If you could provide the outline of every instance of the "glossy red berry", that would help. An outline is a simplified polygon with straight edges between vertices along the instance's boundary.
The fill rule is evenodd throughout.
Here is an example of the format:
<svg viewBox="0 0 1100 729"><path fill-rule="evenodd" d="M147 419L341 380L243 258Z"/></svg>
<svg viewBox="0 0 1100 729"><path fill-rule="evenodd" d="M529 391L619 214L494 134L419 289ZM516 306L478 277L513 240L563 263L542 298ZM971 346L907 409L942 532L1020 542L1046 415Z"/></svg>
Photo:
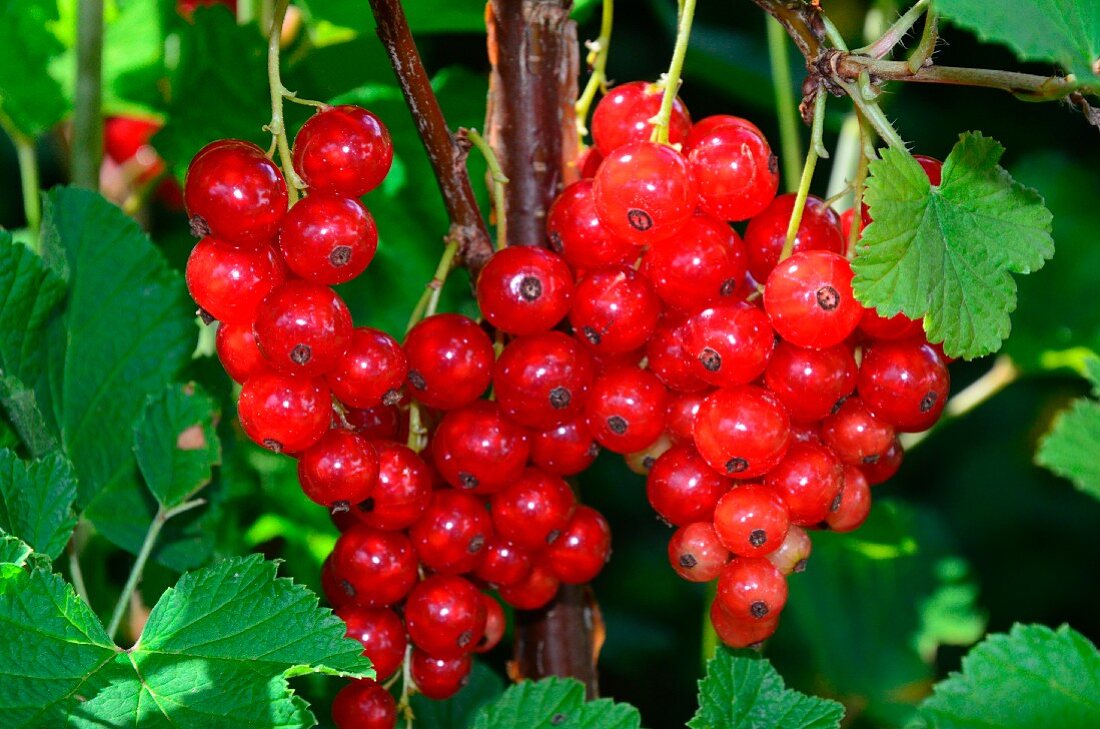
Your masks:
<svg viewBox="0 0 1100 729"><path fill-rule="evenodd" d="M933 347L918 341L904 342L879 342L865 348L859 372L857 388L864 403L875 416L891 424L900 432L916 432L927 430L938 420L946 402L950 385L950 376L946 365Z"/></svg>
<svg viewBox="0 0 1100 729"><path fill-rule="evenodd" d="M492 256L479 275L477 282L477 299L481 311L494 327L509 334L520 336L547 331L559 323L569 311L573 293L573 278L568 266L560 256L538 248L523 246L511 246L499 251Z"/></svg>
<svg viewBox="0 0 1100 729"><path fill-rule="evenodd" d="M408 363L407 379L413 396L425 405L441 409L454 409L473 402L485 392L491 379L494 357L492 343L487 334L470 318L457 314L446 313L428 317L413 327L406 336L404 347Z"/></svg>
<svg viewBox="0 0 1100 729"><path fill-rule="evenodd" d="M675 239L654 246L647 250L642 259L641 273L650 281L658 295L665 304L682 312L691 312L720 301L733 299L738 292L746 273L746 256L743 243L730 226L720 220L700 213L689 219Z"/></svg>
<svg viewBox="0 0 1100 729"><path fill-rule="evenodd" d="M581 179L589 179L593 177L602 162L603 157L595 147L587 147L580 152L574 161L573 166Z"/></svg>
<svg viewBox="0 0 1100 729"><path fill-rule="evenodd" d="M730 553L719 540L712 523L707 520L688 524L678 529L669 541L668 556L670 564L680 577L691 582L708 582L717 578L730 558Z"/></svg>
<svg viewBox="0 0 1100 729"><path fill-rule="evenodd" d="M692 445L694 441L693 431L694 423L700 407L707 393L674 394L670 399L666 419L667 430L673 443Z"/></svg>
<svg viewBox="0 0 1100 729"><path fill-rule="evenodd" d="M317 113L304 124L294 141L293 162L296 170L312 191L331 192L357 199L377 187L386 176L392 163L393 149L388 130L374 114L359 107L347 105L329 108Z"/></svg>
<svg viewBox="0 0 1100 729"><path fill-rule="evenodd" d="M258 309L254 326L258 346L277 371L295 375L313 377L325 374L331 370L345 353L351 340L353 327L350 312L340 297L328 287L294 279L283 284L268 295Z"/></svg>
<svg viewBox="0 0 1100 729"><path fill-rule="evenodd" d="M590 581L597 576L611 555L611 529L605 518L596 510L583 505L578 506L559 537L546 549L543 558L548 569L564 584L582 584Z"/></svg>
<svg viewBox="0 0 1100 729"><path fill-rule="evenodd" d="M784 502L774 490L759 484L738 485L726 492L716 504L713 520L716 534L724 547L739 557L762 557L778 549L785 538L790 524L790 516Z"/></svg>
<svg viewBox="0 0 1100 729"><path fill-rule="evenodd" d="M694 428L694 440L699 452L709 465L720 473L739 479L758 478L779 463L787 449L790 441L789 418L784 407L771 392L755 386L740 386L713 392L701 405Z"/></svg>
<svg viewBox="0 0 1100 729"><path fill-rule="evenodd" d="M777 265L769 277L764 292L764 304L775 331L787 341L798 346L818 349L836 345L848 338L857 327L862 315L862 307L853 295L851 287L852 273L850 263L843 256L825 251L810 251L795 254Z"/></svg>
<svg viewBox="0 0 1100 729"><path fill-rule="evenodd" d="M622 84L610 89L597 105L592 117L592 134L596 147L602 156L606 157L622 146L632 142L650 141L653 130L652 120L660 110L664 91L660 85L639 81ZM684 141L691 129L691 120L687 109L678 97L674 100L669 125L669 144L677 144Z"/></svg>
<svg viewBox="0 0 1100 729"><path fill-rule="evenodd" d="M578 418L535 433L531 437L531 446L530 457L532 465L548 473L559 476L569 476L578 474L587 469L595 460L600 450L584 418Z"/></svg>
<svg viewBox="0 0 1100 729"><path fill-rule="evenodd" d="M363 645L364 653L370 660L376 672L378 680L382 681L393 675L402 665L407 644L405 625L397 613L388 608L366 608L355 605L349 605L336 610L336 614L347 625L346 636L357 640Z"/></svg>
<svg viewBox="0 0 1100 729"><path fill-rule="evenodd" d="M374 488L367 497L354 505L352 510L358 519L368 526L378 529L393 530L406 528L415 523L427 508L432 494L432 479L427 466L419 455L403 445L385 441L375 442L378 458L378 474Z"/></svg>
<svg viewBox="0 0 1100 729"><path fill-rule="evenodd" d="M724 387L745 384L757 379L764 371L775 345L775 334L765 313L755 305L744 303L727 303L707 308L688 319L684 327L684 349L693 362L693 374L710 385Z"/></svg>
<svg viewBox="0 0 1100 729"><path fill-rule="evenodd" d="M477 578L494 587L498 587L516 584L528 576L533 564L533 553L529 550L518 547L500 536L495 536L486 546L484 559L473 574Z"/></svg>
<svg viewBox="0 0 1100 729"><path fill-rule="evenodd" d="M461 577L449 575L434 575L422 581L411 591L405 605L405 617L410 639L416 647L436 657L458 657L472 652L484 634L486 615L480 592L472 583Z"/></svg>
<svg viewBox="0 0 1100 729"><path fill-rule="evenodd" d="M823 421L821 429L821 437L824 444L831 448L842 462L855 465L875 464L888 452L894 442L894 430L892 426L872 415L860 398L852 397L845 401L836 412Z"/></svg>
<svg viewBox="0 0 1100 729"><path fill-rule="evenodd" d="M252 249L261 249L273 242L287 210L288 195L285 181L279 169L257 145L239 140L218 140L207 145L191 160L184 185L184 200L192 231L197 237L212 236L230 245Z"/></svg>
<svg viewBox="0 0 1100 729"><path fill-rule="evenodd" d="M689 444L673 447L656 459L647 478L646 492L649 503L660 516L675 526L682 526L699 521L710 521L719 498L734 484L731 480L716 473Z"/></svg>
<svg viewBox="0 0 1100 729"><path fill-rule="evenodd" d="M744 239L748 256L749 271L757 282L765 282L777 264L786 241L787 230L793 210L796 196L792 193L777 196L764 211L752 219L746 229ZM829 251L842 255L846 249L846 240L842 235L837 214L820 199L811 195L807 199L803 215L792 249L794 253L815 250Z"/></svg>
<svg viewBox="0 0 1100 729"><path fill-rule="evenodd" d="M842 464L833 452L825 446L813 443L794 443L789 449L782 461L765 476L764 483L782 498L788 509L791 523L802 526L816 526L836 509L844 483Z"/></svg>
<svg viewBox="0 0 1100 729"><path fill-rule="evenodd" d="M766 558L735 558L723 569L718 581L716 602L734 620L763 620L771 616L777 616L786 604L788 589L785 576Z"/></svg>
<svg viewBox="0 0 1100 729"><path fill-rule="evenodd" d="M696 364L685 348L685 339L686 329L685 322L666 316L659 324L646 344L647 368L651 371L669 388L680 393L697 393L707 390L710 386L695 374Z"/></svg>
<svg viewBox="0 0 1100 729"><path fill-rule="evenodd" d="M876 460L872 463L860 463L858 467L872 486L880 484L892 478L898 471L903 459L904 451L896 436L889 448Z"/></svg>
<svg viewBox="0 0 1100 729"><path fill-rule="evenodd" d="M661 311L660 301L648 281L629 266L618 266L599 269L591 273L577 285L569 318L576 336L599 355L612 355L626 353L641 347L655 330Z"/></svg>
<svg viewBox="0 0 1100 729"><path fill-rule="evenodd" d="M677 234L693 215L698 201L698 188L685 160L680 153L666 145L643 141L619 147L603 161L594 181L594 199L599 218L612 233L639 245L645 245L668 239Z"/></svg>
<svg viewBox="0 0 1100 729"><path fill-rule="evenodd" d="M931 185L938 186L941 184L943 163L938 159L922 154L915 154L913 156L927 176Z"/></svg>
<svg viewBox="0 0 1100 729"><path fill-rule="evenodd" d="M349 281L360 275L372 261L377 249L378 235L372 216L358 200L334 194L316 193L304 198L291 208L282 223L279 239L279 246L287 265L297 276L320 284L333 285Z"/></svg>
<svg viewBox="0 0 1100 729"><path fill-rule="evenodd" d="M411 654L410 667L410 674L417 688L425 697L435 700L443 700L455 694L467 683L472 665L469 655L451 658L443 658L432 656L418 649L414 649Z"/></svg>
<svg viewBox="0 0 1100 729"><path fill-rule="evenodd" d="M727 646L737 649L750 648L756 646L773 635L778 626L779 619L778 615L758 620L753 618L747 619L736 619L725 612L716 600L711 606L709 612L711 623L720 640Z"/></svg>
<svg viewBox="0 0 1100 729"><path fill-rule="evenodd" d="M701 207L710 214L727 221L748 220L763 211L776 195L779 182L779 163L763 134L751 124L728 122L708 124L701 129L694 129L683 146L691 169L699 185Z"/></svg>
<svg viewBox="0 0 1100 729"><path fill-rule="evenodd" d="M551 249L563 257L568 264L575 269L588 269L617 264L636 257L637 250L634 244L628 240L614 235L600 220L596 210L593 191L593 179L583 179L566 187L555 200L549 211L547 219L547 233Z"/></svg>
<svg viewBox="0 0 1100 729"><path fill-rule="evenodd" d="M530 450L529 438L522 428L503 416L496 403L485 401L478 401L464 408L449 412L439 424L433 437L432 454L435 465L444 479L454 487L479 493L492 493L517 479L523 472Z"/></svg>
<svg viewBox="0 0 1100 729"><path fill-rule="evenodd" d="M614 452L625 454L639 450L651 444L663 431L667 400L667 391L654 374L630 366L611 370L596 379L590 392L586 407L587 422L593 436L600 445Z"/></svg>
<svg viewBox="0 0 1100 729"><path fill-rule="evenodd" d="M251 326L257 310L264 298L285 279L285 271L275 252L266 246L256 250L243 250L224 244L211 237L206 237L196 244L188 260L186 270L186 283L192 298L209 316L221 322Z"/></svg>
<svg viewBox="0 0 1100 729"><path fill-rule="evenodd" d="M854 391L857 371L856 363L850 347L843 343L828 348L816 350L803 348L781 341L774 350L765 371L764 382L786 407L793 421L804 423L814 423L828 416Z"/></svg>
<svg viewBox="0 0 1100 729"><path fill-rule="evenodd" d="M122 164L148 149L150 156L156 157L156 152L149 145L150 138L164 125L158 121L126 116L113 116L103 119L104 153L116 163Z"/></svg>
<svg viewBox="0 0 1100 729"><path fill-rule="evenodd" d="M342 429L331 429L320 441L302 453L298 466L299 481L306 496L315 502L328 508L343 511L367 498L375 487L379 471L379 459L375 447L363 437Z"/></svg>
<svg viewBox="0 0 1100 729"><path fill-rule="evenodd" d="M484 634L474 650L478 653L485 653L496 647L503 638L506 628L506 617L500 603L490 595L482 593L481 597L486 613L486 618Z"/></svg>
<svg viewBox="0 0 1100 729"><path fill-rule="evenodd" d="M396 406L387 406L383 405L372 408L345 408L344 419L355 432L369 439L379 440L383 439L403 441L407 438L407 415L401 414Z"/></svg>
<svg viewBox="0 0 1100 729"><path fill-rule="evenodd" d="M396 702L390 692L373 680L365 679L354 681L344 686L335 696L332 707L332 717L337 729L392 729L396 726L397 714Z"/></svg>
<svg viewBox="0 0 1100 729"><path fill-rule="evenodd" d="M484 556L486 544L493 534L489 512L478 497L452 489L444 488L435 491L427 508L416 523L412 525L409 533L421 562L433 571L445 574L459 574L473 571L480 563Z"/></svg>
<svg viewBox="0 0 1100 729"><path fill-rule="evenodd" d="M215 339L216 352L223 367L234 381L242 383L254 375L269 371L270 367L257 345L251 323L243 324L232 324L221 322L218 327Z"/></svg>
<svg viewBox="0 0 1100 729"><path fill-rule="evenodd" d="M356 523L338 538L332 553L333 566L343 588L356 604L367 607L383 607L395 604L405 598L418 579L418 567L416 554L409 539L399 532L376 530Z"/></svg>
<svg viewBox="0 0 1100 729"><path fill-rule="evenodd" d="M381 405L396 405L401 399L400 389L404 384L407 374L407 364L404 351L394 338L379 330L370 328L355 328L352 333L346 352L337 361L328 374L326 379L334 394L344 405L353 408L372 408Z"/></svg>
<svg viewBox="0 0 1100 729"><path fill-rule="evenodd" d="M334 610L353 603L352 596L346 588L350 586L343 582L335 570L333 559L330 554L323 562L320 575L321 587L327 602Z"/></svg>
<svg viewBox="0 0 1100 729"><path fill-rule="evenodd" d="M556 595L561 583L559 579L543 564L536 562L527 576L521 581L511 585L501 587L499 591L500 596L506 603L519 610L535 610L546 606Z"/></svg>
<svg viewBox="0 0 1100 729"><path fill-rule="evenodd" d="M870 486L867 479L858 467L848 465L844 465L844 486L836 509L829 514L825 521L829 529L838 532L848 532L853 531L863 524L870 512L872 500Z"/></svg>
<svg viewBox="0 0 1100 729"><path fill-rule="evenodd" d="M292 377L275 373L262 373L249 378L243 385L237 407L241 424L246 434L259 445L278 453L300 453L319 441L328 430L332 417L331 395L321 380Z"/></svg>
<svg viewBox="0 0 1100 729"><path fill-rule="evenodd" d="M924 337L923 324L922 320L913 320L900 313L890 318L883 317L873 308L864 308L858 330L867 337L874 340L898 340L919 339Z"/></svg>
<svg viewBox="0 0 1100 729"><path fill-rule="evenodd" d="M560 332L550 332L517 339L507 345L496 364L493 374L494 391L498 402L507 416L518 423L530 428L547 429L576 418L582 414L586 397L593 381L594 369L591 357L576 340Z"/></svg>
<svg viewBox="0 0 1100 729"><path fill-rule="evenodd" d="M492 497L491 508L493 525L497 533L503 538L522 548L533 550L544 549L558 538L573 514L576 504L575 496L567 483L559 477L544 473L536 469L528 469L521 478Z"/></svg>
<svg viewBox="0 0 1100 729"><path fill-rule="evenodd" d="M802 572L806 569L807 562L812 550L812 545L810 537L806 530L793 524L789 529L786 537L778 549L767 555L767 559L785 575Z"/></svg>

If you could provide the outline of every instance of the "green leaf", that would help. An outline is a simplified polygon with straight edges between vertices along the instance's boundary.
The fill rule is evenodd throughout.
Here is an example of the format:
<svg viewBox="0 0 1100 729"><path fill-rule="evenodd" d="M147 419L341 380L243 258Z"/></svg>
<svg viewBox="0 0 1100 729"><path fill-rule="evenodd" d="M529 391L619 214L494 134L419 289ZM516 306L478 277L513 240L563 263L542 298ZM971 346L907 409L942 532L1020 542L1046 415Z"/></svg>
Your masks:
<svg viewBox="0 0 1100 729"><path fill-rule="evenodd" d="M9 535L2 535L0 538L0 564L13 564L17 566L23 566L26 562L33 552L32 548L16 537Z"/></svg>
<svg viewBox="0 0 1100 729"><path fill-rule="evenodd" d="M640 725L640 716L634 707L604 699L585 702L585 687L577 680L552 677L535 682L524 680L505 691L498 700L483 707L474 718L473 729L637 729Z"/></svg>
<svg viewBox="0 0 1100 729"><path fill-rule="evenodd" d="M468 682L458 693L449 699L438 701L427 699L421 694L416 694L410 699L417 729L468 729L476 713L485 705L499 698L504 690L503 680L493 671L479 661L474 663Z"/></svg>
<svg viewBox="0 0 1100 729"><path fill-rule="evenodd" d="M41 134L62 119L69 110L59 84L47 72L50 58L61 53L64 48L48 28L58 20L57 0L0 0L0 110L22 134L31 137Z"/></svg>
<svg viewBox="0 0 1100 729"><path fill-rule="evenodd" d="M71 466L60 453L54 453L41 460L25 462L8 450L0 450L0 531L16 536L37 551L55 558L60 554L75 527L77 519L72 507L77 491L76 479Z"/></svg>
<svg viewBox="0 0 1100 729"><path fill-rule="evenodd" d="M737 652L721 647L714 658L708 662L706 675L699 683L699 709L688 725L692 729L753 729L766 726L772 729L838 729L844 716L844 707L836 702L805 695L785 687L783 679L769 662L753 654Z"/></svg>
<svg viewBox="0 0 1100 729"><path fill-rule="evenodd" d="M1100 500L1100 461L1096 457L1100 450L1100 402L1089 398L1082 398L1075 401L1070 408L1058 415L1053 426L1040 443L1036 456L1036 463L1073 482L1076 487ZM1100 394L1100 359L1092 358L1086 362L1087 371L1096 393Z"/></svg>
<svg viewBox="0 0 1100 729"><path fill-rule="evenodd" d="M58 258L68 270L71 288L64 320L65 344L63 357L51 358L53 408L59 422L63 445L78 473L78 505L85 506L108 484L124 483L138 489L134 459L132 426L140 415L149 394L158 393L189 359L196 332L182 276L168 268L162 256L132 219L94 192L72 188L58 188L47 194L43 234L46 255Z"/></svg>
<svg viewBox="0 0 1100 729"><path fill-rule="evenodd" d="M215 427L217 412L215 402L192 382L187 385L173 384L159 395L149 400L134 430L134 450L138 466L148 487L160 504L167 508L180 505L208 483L212 477L213 466L220 462L221 450Z"/></svg>
<svg viewBox="0 0 1100 729"><path fill-rule="evenodd" d="M889 317L901 312L914 319L924 318L929 341L942 342L948 356L974 358L996 351L1012 329L1009 315L1016 307L1016 285L1011 275L1035 272L1053 255L1050 214L1037 193L1017 183L998 164L1004 150L999 143L978 133L965 133L945 161L941 185L933 188L919 165L905 150L882 149L882 159L871 162L865 198L874 220L865 230L852 265L854 273L853 288L860 301Z"/></svg>
<svg viewBox="0 0 1100 729"><path fill-rule="evenodd" d="M14 242L9 232L0 229L0 374L15 377L32 383L42 365L41 339L49 317L65 295L65 282L56 272L47 267L43 260L25 245Z"/></svg>
<svg viewBox="0 0 1100 729"><path fill-rule="evenodd" d="M934 687L934 694L922 704L920 711L921 726L942 729L1038 729L1044 727L1063 729L1083 729L1100 726L1100 654L1090 640L1065 625L1056 631L1042 625L1015 625L1009 633L991 635L963 658L961 672L952 674Z"/></svg>
<svg viewBox="0 0 1100 729"><path fill-rule="evenodd" d="M1055 62L1085 80L1090 76L1100 75L1100 5L1094 0L1015 0L1010 3L990 3L985 0L936 0L936 9L939 14L975 32L984 40L1002 43L1012 48L1021 60Z"/></svg>
<svg viewBox="0 0 1100 729"><path fill-rule="evenodd" d="M37 457L44 455L56 449L57 440L38 405L36 393L14 377L1 377L0 382L0 401L12 425L32 456Z"/></svg>

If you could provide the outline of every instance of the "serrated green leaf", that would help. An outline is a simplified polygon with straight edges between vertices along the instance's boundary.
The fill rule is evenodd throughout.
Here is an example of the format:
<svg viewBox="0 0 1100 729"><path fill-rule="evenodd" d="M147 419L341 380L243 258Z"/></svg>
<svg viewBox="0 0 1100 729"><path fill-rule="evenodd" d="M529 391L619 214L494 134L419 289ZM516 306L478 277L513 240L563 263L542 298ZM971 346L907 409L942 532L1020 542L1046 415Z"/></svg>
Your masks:
<svg viewBox="0 0 1100 729"><path fill-rule="evenodd" d="M64 354L48 361L55 387L53 409L60 424L62 443L78 473L78 506L86 506L109 483L127 483L139 490L132 446L132 427L150 394L159 393L188 360L196 334L182 277L170 268L133 219L92 191L58 187L47 195L42 238L48 261L51 256L67 268L71 287L64 322Z"/></svg>
<svg viewBox="0 0 1100 729"><path fill-rule="evenodd" d="M786 688L782 678L768 660L742 652L735 652L723 647L708 664L706 676L699 682L699 709L687 725L692 729L753 729L766 726L770 729L838 729L844 716L844 706L834 701L808 696Z"/></svg>
<svg viewBox="0 0 1100 729"><path fill-rule="evenodd" d="M524 680L506 690L498 700L481 708L475 718L472 729L637 729L640 725L640 716L634 707L604 699L585 702L585 687L577 680L552 677L535 682Z"/></svg>
<svg viewBox="0 0 1100 729"><path fill-rule="evenodd" d="M1058 63L1084 80L1091 76L1100 76L1100 4L1092 0L1015 0L1010 3L990 3L984 0L936 0L936 10L942 16L976 32L981 39L1009 45L1022 61L1048 61Z"/></svg>
<svg viewBox="0 0 1100 729"><path fill-rule="evenodd" d="M77 486L72 467L60 453L53 453L41 460L25 462L8 450L0 450L0 531L16 536L37 551L55 558L60 554L75 527L77 519L72 507L76 496Z"/></svg>
<svg viewBox="0 0 1100 729"><path fill-rule="evenodd" d="M17 130L28 137L37 136L62 119L69 110L59 84L47 72L50 58L61 53L64 48L49 31L49 25L58 19L57 0L0 0L0 110Z"/></svg>
<svg viewBox="0 0 1100 729"><path fill-rule="evenodd" d="M12 425L32 457L38 457L55 450L57 441L51 428L38 405L36 393L14 377L2 377L0 381L0 401Z"/></svg>
<svg viewBox="0 0 1100 729"><path fill-rule="evenodd" d="M9 232L0 229L0 375L15 377L31 383L41 367L42 359L41 338L48 319L65 295L65 282L56 272L48 268L42 259L26 246L13 241Z"/></svg>
<svg viewBox="0 0 1100 729"><path fill-rule="evenodd" d="M1035 459L1036 463L1069 480L1078 488L1100 500L1100 460L1096 457L1100 450L1100 402L1087 398L1077 399L1067 410L1057 416L1051 429L1040 442ZM1094 394L1100 393L1100 359L1093 358L1086 362L1087 371L1094 387Z"/></svg>
<svg viewBox="0 0 1100 729"><path fill-rule="evenodd" d="M26 543L16 537L9 535L0 535L0 564L12 564L20 567L24 565L33 551Z"/></svg>
<svg viewBox="0 0 1100 729"><path fill-rule="evenodd" d="M457 694L450 698L439 701L427 699L421 694L415 694L411 699L411 706L414 711L416 729L468 729L475 715L483 706L499 698L504 690L504 682L498 675L479 661L475 661L467 683Z"/></svg>
<svg viewBox="0 0 1100 729"><path fill-rule="evenodd" d="M211 480L213 467L220 462L221 450L215 427L217 408L213 400L192 382L188 385L172 384L158 396L151 397L134 429L134 450L138 466L150 491L164 507L171 508L183 503Z"/></svg>
<svg viewBox="0 0 1100 729"><path fill-rule="evenodd" d="M1084 729L1100 726L1100 653L1088 639L1065 625L1056 631L1042 625L1015 625L1009 633L991 635L963 658L961 672L952 674L934 687L934 694L921 705L919 726L940 729Z"/></svg>
<svg viewBox="0 0 1100 729"><path fill-rule="evenodd" d="M941 185L933 188L919 165L905 150L883 149L882 159L871 162L865 199L875 220L864 230L853 264L853 288L860 301L888 317L901 312L914 319L924 318L929 341L942 342L948 356L974 358L996 351L1011 330L1010 314L1016 307L1016 285L1011 275L1037 271L1052 254L1051 215L1036 192L1016 183L998 163L1004 150L999 143L978 133L965 133L944 162Z"/></svg>

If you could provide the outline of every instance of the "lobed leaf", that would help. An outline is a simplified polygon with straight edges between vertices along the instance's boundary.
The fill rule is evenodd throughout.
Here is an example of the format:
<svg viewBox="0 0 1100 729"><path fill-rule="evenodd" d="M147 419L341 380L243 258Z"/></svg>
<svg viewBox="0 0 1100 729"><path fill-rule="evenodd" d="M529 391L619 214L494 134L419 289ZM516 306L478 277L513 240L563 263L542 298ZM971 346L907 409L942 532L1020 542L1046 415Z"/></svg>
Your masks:
<svg viewBox="0 0 1100 729"><path fill-rule="evenodd" d="M55 452L40 460L25 462L9 450L0 450L0 532L15 536L37 551L53 558L59 556L75 527L77 519L73 506L77 490L76 479L70 463L59 453Z"/></svg>
<svg viewBox="0 0 1100 729"><path fill-rule="evenodd" d="M1036 463L1073 482L1076 487L1100 500L1100 461L1096 456L1100 451L1100 401L1088 398L1077 399L1066 411L1058 415L1052 428L1042 439L1035 457ZM1100 359L1093 358L1086 361L1087 374L1094 387L1094 394L1100 394Z"/></svg>
<svg viewBox="0 0 1100 729"><path fill-rule="evenodd" d="M171 384L160 394L149 399L140 419L134 427L134 451L139 469L149 489L160 504L167 508L177 507L210 482L214 466L221 462L221 446L216 431L217 405L196 384Z"/></svg>
<svg viewBox="0 0 1100 729"><path fill-rule="evenodd" d="M640 725L640 716L634 707L604 699L585 702L585 687L577 680L552 677L535 682L525 680L509 688L494 702L482 707L474 718L473 729L637 729Z"/></svg>
<svg viewBox="0 0 1100 729"><path fill-rule="evenodd" d="M50 26L58 20L58 8L56 0L0 0L0 112L9 119L15 130L27 137L34 137L46 131L64 117L70 109L59 84L47 71L50 59L61 54L63 46L50 31Z"/></svg>

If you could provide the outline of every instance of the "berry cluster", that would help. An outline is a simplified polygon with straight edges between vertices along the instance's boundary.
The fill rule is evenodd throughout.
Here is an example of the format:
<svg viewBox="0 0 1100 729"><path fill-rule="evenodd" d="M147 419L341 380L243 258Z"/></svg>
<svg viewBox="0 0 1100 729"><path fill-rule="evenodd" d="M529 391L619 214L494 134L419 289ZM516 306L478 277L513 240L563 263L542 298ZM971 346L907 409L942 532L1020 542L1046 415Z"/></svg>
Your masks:
<svg viewBox="0 0 1100 729"><path fill-rule="evenodd" d="M787 597L786 575L803 569L811 548L807 529L855 530L870 510L870 486L888 479L898 468L903 453L896 434L924 430L936 422L945 404L950 379L942 351L927 343L920 323L899 316L886 320L854 299L842 219L819 198L809 197L791 250L784 251L796 196L778 195L777 162L760 130L742 118L715 115L694 124L678 99L668 126L670 146L650 141L662 94L651 85L636 81L614 88L598 105L591 124L595 145L576 162L582 179L564 189L548 215L548 234L556 256L535 249L498 252L480 278L478 292L483 313L494 326L516 336L498 362L497 398L507 414L532 428L546 427L554 413L571 419L537 435L535 443L557 441L554 450L573 472L587 464L589 442L626 455L629 466L647 475L647 497L661 518L677 528L667 548L672 569L689 581L719 581L711 619L722 641L737 648L757 643L773 633ZM567 316L573 335L533 332ZM921 158L933 184L938 184L940 162ZM742 238L729 223L748 221Z"/></svg>

